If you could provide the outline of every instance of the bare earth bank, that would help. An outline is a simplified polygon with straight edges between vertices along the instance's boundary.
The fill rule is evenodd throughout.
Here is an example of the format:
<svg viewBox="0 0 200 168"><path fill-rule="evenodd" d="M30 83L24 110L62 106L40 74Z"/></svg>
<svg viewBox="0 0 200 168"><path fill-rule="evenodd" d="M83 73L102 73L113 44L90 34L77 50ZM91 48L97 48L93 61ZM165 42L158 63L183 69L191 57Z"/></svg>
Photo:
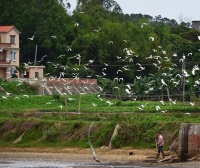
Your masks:
<svg viewBox="0 0 200 168"><path fill-rule="evenodd" d="M195 168L200 167L200 162L198 161L182 162L178 162L178 160L176 157L173 161L159 162L155 159L156 151L151 149L140 150L129 148L115 149L99 148L95 149L96 157L101 162L96 162L93 157L92 151L88 148L89 149L69 148L14 148L4 147L6 148L0 148L0 158L6 160L26 159L39 160L37 159L44 160L55 160L58 162L69 162L89 164L98 164L129 165L135 166L158 167L174 167ZM166 152L167 157L175 154L173 153L167 154Z"/></svg>

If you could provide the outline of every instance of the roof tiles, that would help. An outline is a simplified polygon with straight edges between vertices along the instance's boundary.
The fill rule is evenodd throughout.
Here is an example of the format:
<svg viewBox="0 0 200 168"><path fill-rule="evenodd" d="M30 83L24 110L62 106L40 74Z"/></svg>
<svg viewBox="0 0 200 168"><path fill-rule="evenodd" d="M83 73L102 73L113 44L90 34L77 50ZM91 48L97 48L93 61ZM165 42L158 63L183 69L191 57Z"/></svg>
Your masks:
<svg viewBox="0 0 200 168"><path fill-rule="evenodd" d="M0 32L4 33L5 31L5 33L8 32L14 28L14 26L0 26Z"/></svg>

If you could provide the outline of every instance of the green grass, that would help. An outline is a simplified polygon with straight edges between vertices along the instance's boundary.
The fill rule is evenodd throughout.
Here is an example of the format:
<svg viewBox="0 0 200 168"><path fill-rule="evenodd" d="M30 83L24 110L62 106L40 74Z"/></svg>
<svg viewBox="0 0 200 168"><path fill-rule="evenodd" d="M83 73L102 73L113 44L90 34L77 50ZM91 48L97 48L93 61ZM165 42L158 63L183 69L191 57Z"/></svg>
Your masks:
<svg viewBox="0 0 200 168"><path fill-rule="evenodd" d="M5 94L6 92L8 93L12 93L14 95L26 94L30 94L34 95L38 94L37 89L37 87L36 86L32 86L24 82L19 82L15 81L11 82L2 81L0 78L0 94Z"/></svg>
<svg viewBox="0 0 200 168"><path fill-rule="evenodd" d="M103 113L130 112L138 112L145 113L143 112L154 113L160 113L161 111L174 112L191 112L191 113L200 111L200 107L197 101L195 106L191 106L189 102L181 103L183 102L178 102L175 104L170 104L167 100L164 105L157 101L121 101L114 99L110 100L102 97L103 101L98 98L96 94L87 94L81 96L80 112L95 113L101 112ZM22 95L15 96L9 95L6 99L2 98L0 100L0 113L6 110L12 112L28 112L32 111L53 112L66 112L65 103L65 97L60 95L58 99L53 96L42 95L29 95L29 97ZM79 101L80 95L71 95L67 97L67 110L70 112L78 112L79 108ZM159 111L156 110L156 106L161 106ZM142 111L141 106L146 104ZM108 101L112 103L109 107ZM68 100L72 98L74 100ZM95 104L96 106L92 105Z"/></svg>
<svg viewBox="0 0 200 168"><path fill-rule="evenodd" d="M79 95L67 95L67 113L65 106L65 96L61 96L55 95L51 96L43 95L37 95L37 93L32 87L20 85L16 87L22 87L20 93L16 88L16 91L11 89L16 83L9 84L0 82L1 87L7 86L0 90L0 134L2 135L0 138L0 146L29 147L62 147L73 146L85 148L89 148L88 139L88 129L91 123L95 122L91 131L91 139L92 143L95 147L108 146L116 124L120 125L119 133L112 141L113 147L118 148L126 146L130 146L136 148L154 148L155 144L154 139L156 138L158 130L163 130L163 134L165 138L166 146L165 148L170 145L178 135L178 131L181 123L200 123L199 117L200 108L198 99L192 98L194 103L195 100L195 106L191 106L189 102L178 102L175 104L170 104L167 100L163 106L159 101L123 101L116 99L109 99L105 97L94 94L81 95L81 100ZM24 133L24 135L21 142L14 144L13 142ZM157 111L155 106L159 106L161 109ZM142 111L140 108L146 104ZM6 92L12 93L8 96ZM108 101L113 104L109 106ZM185 115L186 112L192 115ZM166 113L162 113L161 111L166 111ZM79 101L81 102L79 108ZM80 107L80 114L78 113Z"/></svg>

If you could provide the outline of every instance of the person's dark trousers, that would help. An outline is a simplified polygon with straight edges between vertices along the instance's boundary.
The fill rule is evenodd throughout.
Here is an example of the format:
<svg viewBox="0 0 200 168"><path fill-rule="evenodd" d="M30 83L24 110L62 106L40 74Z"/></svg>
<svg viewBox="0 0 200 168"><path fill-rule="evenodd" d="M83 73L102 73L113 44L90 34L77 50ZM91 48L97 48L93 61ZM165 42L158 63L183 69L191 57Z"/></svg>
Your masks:
<svg viewBox="0 0 200 168"><path fill-rule="evenodd" d="M160 155L161 152L163 158L164 160L164 157L163 146L158 146L158 151L156 157L156 159L158 159Z"/></svg>

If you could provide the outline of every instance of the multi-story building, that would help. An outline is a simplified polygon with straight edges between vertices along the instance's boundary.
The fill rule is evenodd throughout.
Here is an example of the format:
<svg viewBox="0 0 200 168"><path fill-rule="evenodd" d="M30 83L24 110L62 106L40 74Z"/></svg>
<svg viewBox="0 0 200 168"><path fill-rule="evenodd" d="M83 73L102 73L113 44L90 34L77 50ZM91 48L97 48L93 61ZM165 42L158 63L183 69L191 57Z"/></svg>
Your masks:
<svg viewBox="0 0 200 168"><path fill-rule="evenodd" d="M9 78L13 76L14 75L18 75L17 70L16 72L16 67L19 66L19 50L20 52L19 43L19 36L20 32L19 31L16 27L12 26L0 26L0 78Z"/></svg>
<svg viewBox="0 0 200 168"><path fill-rule="evenodd" d="M197 30L200 31L200 21L195 20L197 21L192 21L192 25L191 26L192 28Z"/></svg>

